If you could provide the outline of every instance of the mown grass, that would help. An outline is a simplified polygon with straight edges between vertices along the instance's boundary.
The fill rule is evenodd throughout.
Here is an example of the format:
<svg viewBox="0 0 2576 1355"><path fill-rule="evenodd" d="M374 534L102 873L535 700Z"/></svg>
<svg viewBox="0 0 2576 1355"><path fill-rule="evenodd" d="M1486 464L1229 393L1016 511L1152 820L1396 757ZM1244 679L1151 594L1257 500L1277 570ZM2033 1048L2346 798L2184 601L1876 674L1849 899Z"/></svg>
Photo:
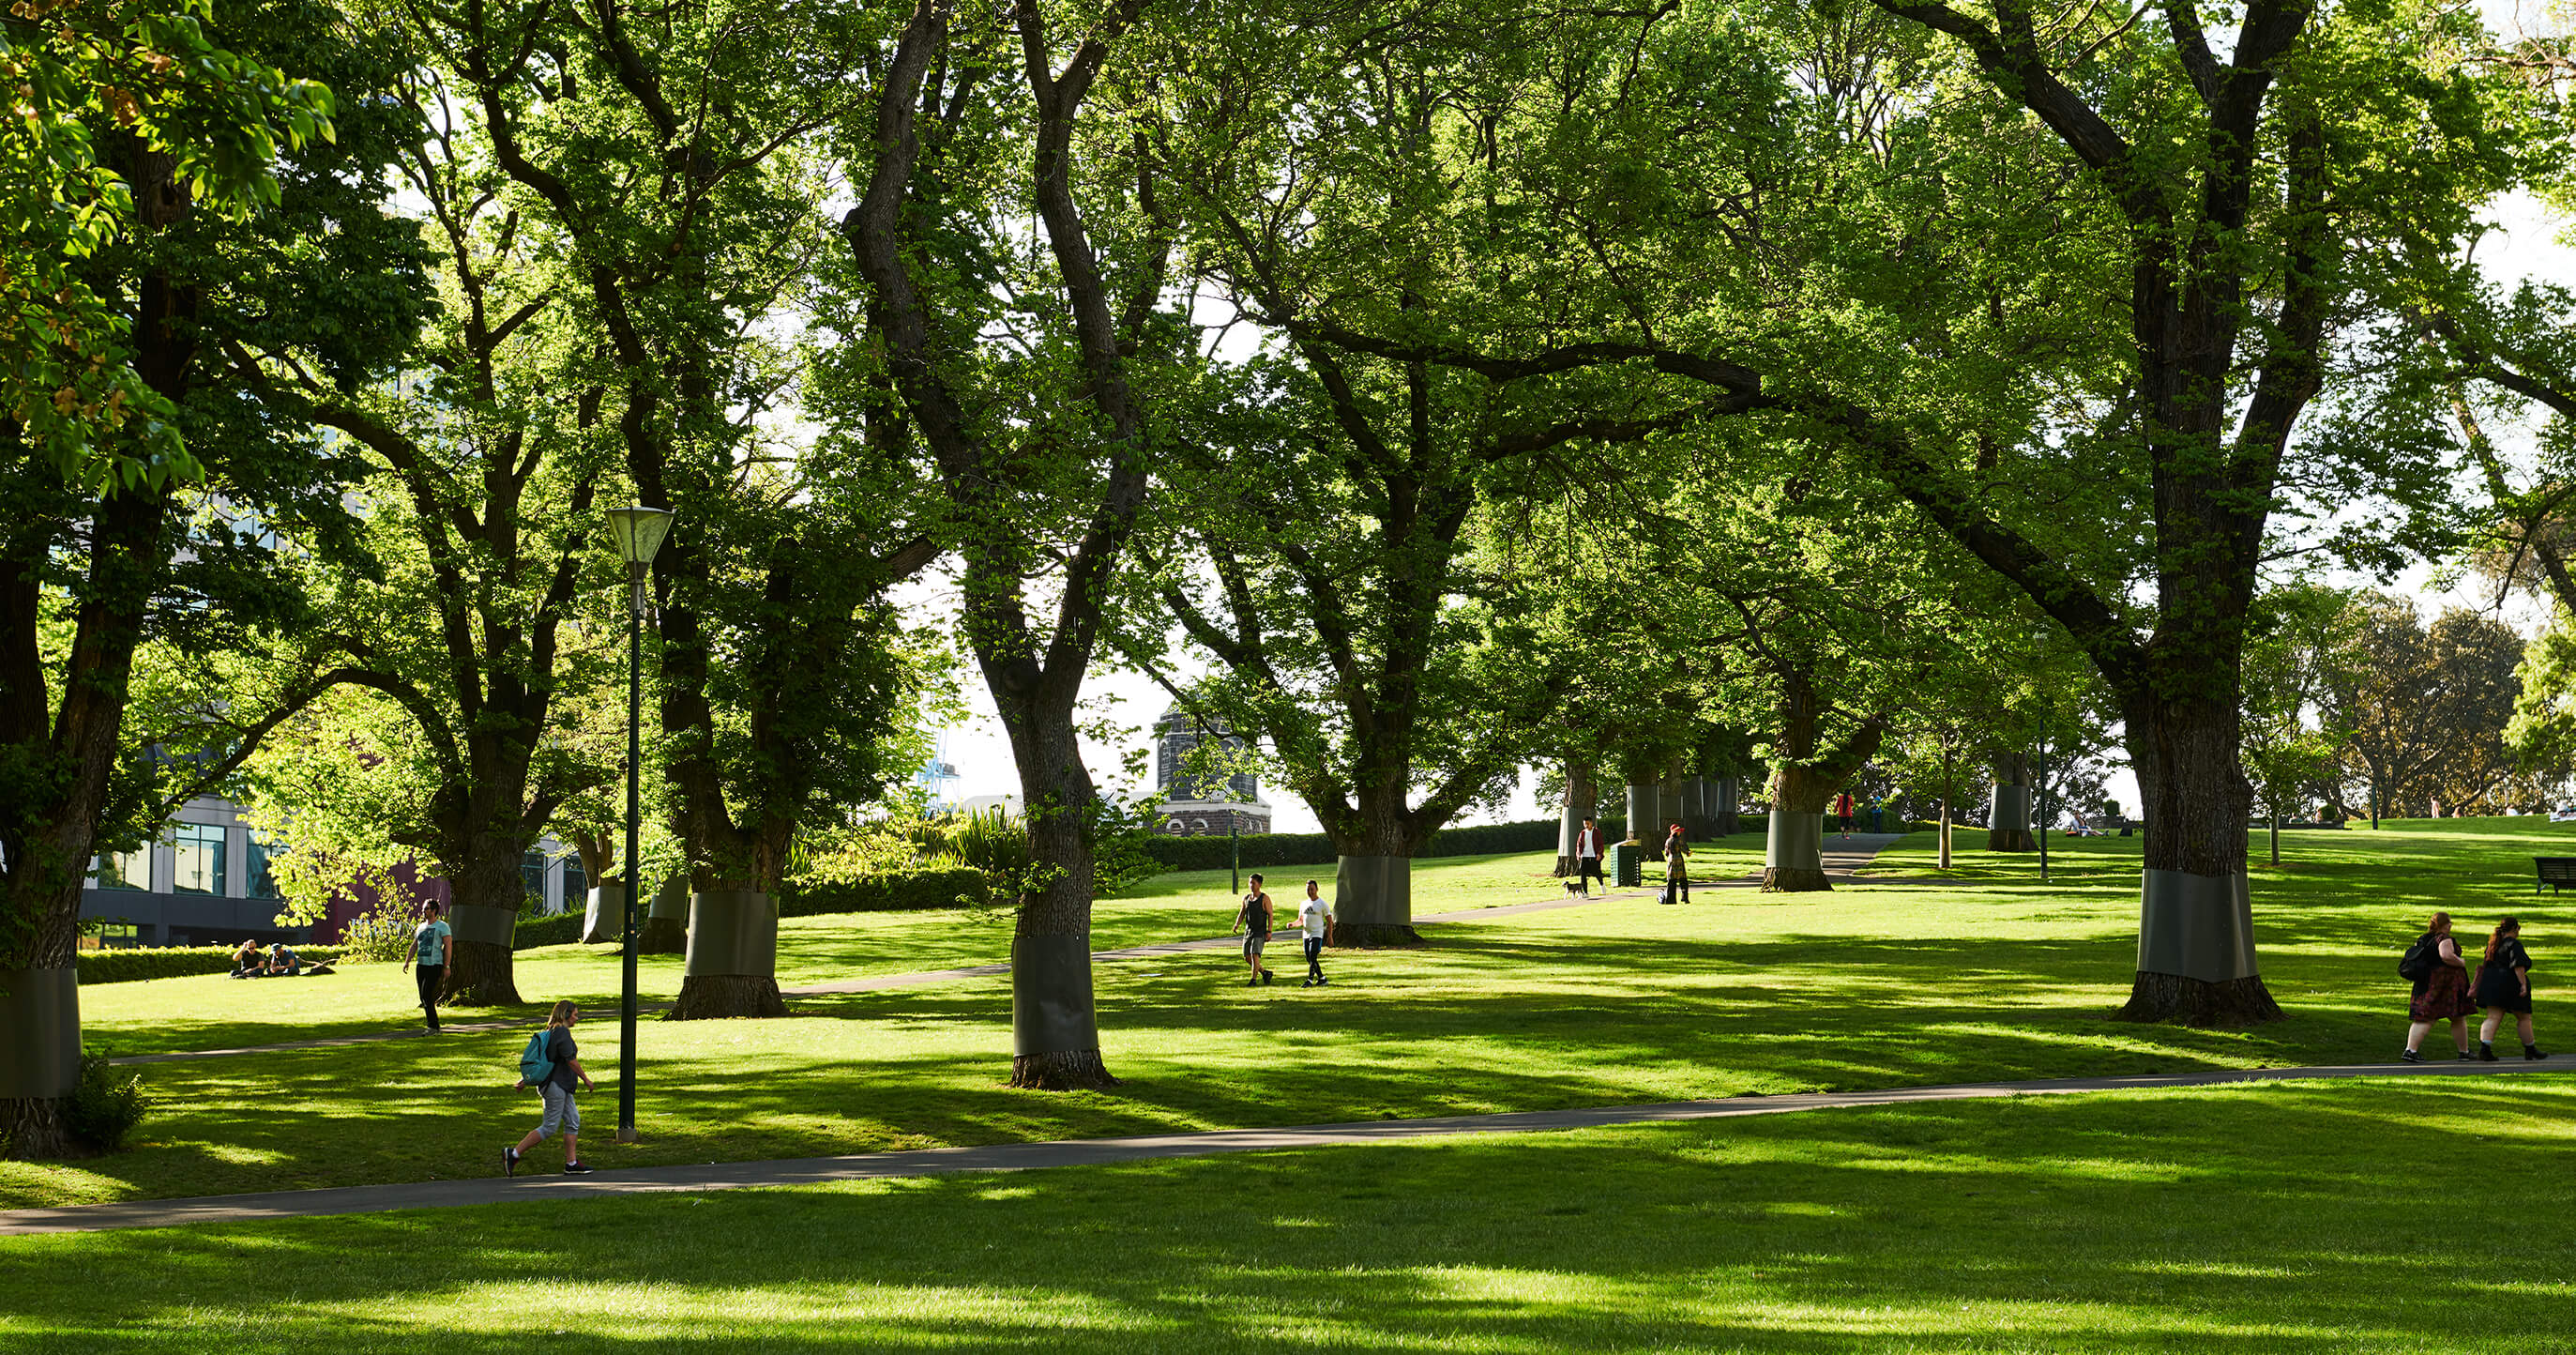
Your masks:
<svg viewBox="0 0 2576 1355"><path fill-rule="evenodd" d="M2259 923L2270 983L2293 1019L2242 1033L2117 1024L2103 1019L2126 995L2134 956L2134 840L2096 839L2067 854L2058 884L1868 885L1803 896L1707 889L1686 909L1640 898L1447 927L1429 949L1335 954L1331 989L1241 988L1228 950L1098 966L1105 1057L1125 1084L1111 1092L1045 1097L1007 1089L1009 988L1002 978L797 1001L790 1020L645 1024L638 1146L613 1145L610 1078L589 1102L591 1155L604 1166L793 1156L1007 1140L1527 1109L1800 1090L2381 1059L2394 1055L2404 994L2390 970L2427 889L2454 903L2508 887L2438 863L2356 871L2348 887L2264 884ZM11 1206L489 1174L534 1101L508 1089L520 1035L493 1033L144 1066L161 1106L123 1155L64 1165L0 1164L0 1202ZM1546 857L1474 860L1424 871L1455 898L1527 899ZM1221 916L1189 882L1171 883L1174 933L1202 934ZM837 945L876 946L931 919L863 917ZM2546 975L2549 939L2576 917L2553 904L2523 911ZM595 1075L617 1066L615 1023L588 1021L581 1037ZM263 985L175 979L253 998ZM868 961L927 968L921 951ZM126 1029L150 1031L154 1017L131 1014Z"/></svg>
<svg viewBox="0 0 2576 1355"><path fill-rule="evenodd" d="M0 1349L106 1355L437 1350L462 1355L547 1352L990 1350L1141 1352L1670 1350L1812 1352L2532 1352L2576 1342L2576 1297L2565 1268L2576 1220L2547 1204L2576 1136L2576 1093L2555 1078L2288 1085L1966 1103L796 1189L630 1197L136 1232L0 1239Z"/></svg>

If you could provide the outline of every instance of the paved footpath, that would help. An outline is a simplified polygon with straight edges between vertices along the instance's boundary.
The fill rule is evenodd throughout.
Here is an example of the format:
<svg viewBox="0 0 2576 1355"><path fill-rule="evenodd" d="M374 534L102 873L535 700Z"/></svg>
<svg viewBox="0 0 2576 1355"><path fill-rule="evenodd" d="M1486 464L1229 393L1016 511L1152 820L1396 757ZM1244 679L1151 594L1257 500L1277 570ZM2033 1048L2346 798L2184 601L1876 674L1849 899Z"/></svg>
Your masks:
<svg viewBox="0 0 2576 1355"><path fill-rule="evenodd" d="M110 1063L122 1065L186 1062L239 1055L321 1049L426 1038L426 1032L416 1029L238 1047L164 1052L113 1058ZM861 977L781 990L784 997L793 998L894 990L1008 974L1007 962L949 969ZM1526 903L1459 910L1415 918L1418 923L1470 923L1527 913L1577 907L1613 900L1651 897L1655 890L1632 890L1544 899ZM1846 839L1830 839L1823 856L1828 877L1847 880L1899 834L1855 834ZM1093 954L1095 962L1150 959L1239 946L1241 938L1229 935L1100 951ZM543 1018L532 1017L498 1021L445 1023L447 1033L477 1033L533 1027ZM1742 877L1693 881L1694 890L1750 888L1758 882L1758 873ZM585 1017L615 1016L616 1008L585 1009ZM666 1010L668 1004L651 1004L639 1009L647 1014Z"/></svg>
<svg viewBox="0 0 2576 1355"><path fill-rule="evenodd" d="M2484 1077L2572 1071L2569 1062L2348 1065L1913 1087L1858 1092L1749 1096L1656 1104L962 1147L817 1158L642 1168L580 1176L536 1175L130 1202L0 1212L0 1236L162 1227L640 1194L789 1186L967 1172L1020 1170L1347 1145L1374 1145L1467 1135L1504 1134L2012 1097L2358 1077Z"/></svg>

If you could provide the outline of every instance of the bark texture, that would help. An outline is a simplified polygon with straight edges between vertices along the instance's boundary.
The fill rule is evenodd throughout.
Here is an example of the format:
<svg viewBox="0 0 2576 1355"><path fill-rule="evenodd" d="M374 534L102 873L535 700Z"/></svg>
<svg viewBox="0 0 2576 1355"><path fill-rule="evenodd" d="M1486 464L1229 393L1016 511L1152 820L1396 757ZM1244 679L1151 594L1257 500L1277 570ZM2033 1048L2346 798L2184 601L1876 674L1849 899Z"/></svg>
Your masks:
<svg viewBox="0 0 2576 1355"><path fill-rule="evenodd" d="M775 976L724 975L700 975L685 977L681 991L669 1013L670 1019L685 1020L780 1017L788 1014Z"/></svg>
<svg viewBox="0 0 2576 1355"><path fill-rule="evenodd" d="M2031 827L2031 759L2027 753L2013 752L1998 758L1994 770L1995 790L1991 800L1987 846L1989 850L2008 852L2032 852L2038 850L2037 838Z"/></svg>
<svg viewBox="0 0 2576 1355"><path fill-rule="evenodd" d="M1867 764L1883 740L1886 725L1878 715L1842 719L1839 734L1828 734L1828 718L1833 711L1809 667L1787 662L1778 669L1782 685L1777 745L1784 758L1774 765L1770 789L1775 812L1820 816L1851 777ZM1766 861L1761 888L1767 892L1812 892L1832 889L1821 862L1821 833L1811 848L1801 834L1796 842L1798 859Z"/></svg>

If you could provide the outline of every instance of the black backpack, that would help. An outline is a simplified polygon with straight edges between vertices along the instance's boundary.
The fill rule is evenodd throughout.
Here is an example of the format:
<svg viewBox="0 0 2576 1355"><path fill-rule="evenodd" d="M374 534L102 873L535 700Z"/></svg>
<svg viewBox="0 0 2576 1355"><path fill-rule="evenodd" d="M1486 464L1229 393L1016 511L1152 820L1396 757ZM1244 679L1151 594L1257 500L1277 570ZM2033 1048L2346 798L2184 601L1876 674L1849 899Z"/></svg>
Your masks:
<svg viewBox="0 0 2576 1355"><path fill-rule="evenodd" d="M2398 976L2411 982L2422 982L2431 976L2438 961L2439 938L2428 932L2411 945L2404 953L2397 965Z"/></svg>

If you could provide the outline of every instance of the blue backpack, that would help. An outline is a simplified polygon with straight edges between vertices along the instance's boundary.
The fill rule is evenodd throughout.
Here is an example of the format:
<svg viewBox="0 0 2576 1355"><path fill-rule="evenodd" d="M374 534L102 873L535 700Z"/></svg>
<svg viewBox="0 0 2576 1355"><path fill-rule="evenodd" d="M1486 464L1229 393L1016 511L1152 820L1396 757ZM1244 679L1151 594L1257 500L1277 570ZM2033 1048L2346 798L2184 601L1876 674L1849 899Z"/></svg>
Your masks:
<svg viewBox="0 0 2576 1355"><path fill-rule="evenodd" d="M533 1035L524 1050L519 1063L522 1080L531 1087L540 1086L552 1075L555 1065L547 1056L551 1027Z"/></svg>

